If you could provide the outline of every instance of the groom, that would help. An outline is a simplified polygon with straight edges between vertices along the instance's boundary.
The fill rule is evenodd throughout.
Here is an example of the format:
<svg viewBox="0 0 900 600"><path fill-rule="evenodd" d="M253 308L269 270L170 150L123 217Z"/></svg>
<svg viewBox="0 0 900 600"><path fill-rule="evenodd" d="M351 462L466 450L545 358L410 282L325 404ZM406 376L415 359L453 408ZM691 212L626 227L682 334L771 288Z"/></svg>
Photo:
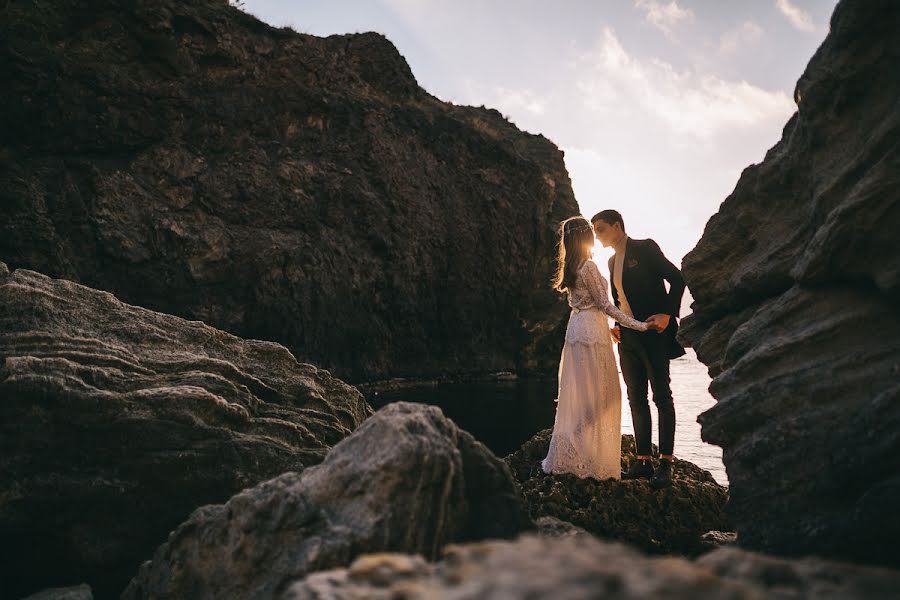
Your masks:
<svg viewBox="0 0 900 600"><path fill-rule="evenodd" d="M626 235L622 216L616 210L603 210L591 218L596 237L604 247L612 247L616 252L609 262L614 303L626 314L651 323L654 329L643 332L615 326L612 331L613 339L619 343L619 357L632 415L638 459L622 477L626 479L650 478L651 487L658 489L671 485L672 479L675 424L675 414L669 376L669 361L686 353L676 340L677 324L685 283L679 270L666 258L654 240L633 240ZM651 417L648 399L648 382L658 411L660 462L655 473L651 462ZM663 281L670 283L668 293Z"/></svg>

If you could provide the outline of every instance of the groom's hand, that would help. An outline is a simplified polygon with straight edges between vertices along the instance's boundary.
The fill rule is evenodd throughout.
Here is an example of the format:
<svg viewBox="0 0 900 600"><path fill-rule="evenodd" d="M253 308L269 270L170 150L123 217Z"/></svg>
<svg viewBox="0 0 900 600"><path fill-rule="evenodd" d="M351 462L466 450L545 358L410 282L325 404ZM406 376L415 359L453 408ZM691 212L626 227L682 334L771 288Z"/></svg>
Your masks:
<svg viewBox="0 0 900 600"><path fill-rule="evenodd" d="M621 333L619 325L615 325L610 331L614 343L619 343L621 338Z"/></svg>
<svg viewBox="0 0 900 600"><path fill-rule="evenodd" d="M647 322L652 324L653 328L658 332L662 332L668 327L670 320L671 316L667 314L654 314L647 319Z"/></svg>

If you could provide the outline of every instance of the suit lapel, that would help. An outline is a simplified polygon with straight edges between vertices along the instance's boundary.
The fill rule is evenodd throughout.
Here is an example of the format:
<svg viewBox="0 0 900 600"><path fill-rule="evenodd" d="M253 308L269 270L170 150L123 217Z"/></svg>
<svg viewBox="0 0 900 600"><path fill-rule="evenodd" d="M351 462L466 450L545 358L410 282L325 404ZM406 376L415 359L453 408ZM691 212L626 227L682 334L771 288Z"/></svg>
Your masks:
<svg viewBox="0 0 900 600"><path fill-rule="evenodd" d="M611 290L614 305L618 306L618 296L617 291L614 284L614 276L615 254L608 260L609 274L609 286Z"/></svg>
<svg viewBox="0 0 900 600"><path fill-rule="evenodd" d="M626 237L626 241L624 255L622 258L622 287L626 297L630 297L630 295L628 282L630 278L629 276L629 270L627 266L629 260L634 258L633 254L635 247L630 237Z"/></svg>

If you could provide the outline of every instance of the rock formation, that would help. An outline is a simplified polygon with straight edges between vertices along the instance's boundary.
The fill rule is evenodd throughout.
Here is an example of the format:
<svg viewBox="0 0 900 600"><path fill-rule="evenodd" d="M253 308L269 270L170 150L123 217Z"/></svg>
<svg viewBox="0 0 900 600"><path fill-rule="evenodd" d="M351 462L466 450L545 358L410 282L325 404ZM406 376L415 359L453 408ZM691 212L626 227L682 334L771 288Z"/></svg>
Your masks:
<svg viewBox="0 0 900 600"><path fill-rule="evenodd" d="M85 584L80 584L82 585L64 588L55 588L47 589L29 596L22 600L93 600L93 596L91 588Z"/></svg>
<svg viewBox="0 0 900 600"><path fill-rule="evenodd" d="M362 552L395 551L435 558L447 542L510 537L532 526L517 486L504 462L443 416L439 408L409 403L393 403L380 410L351 435L334 447L322 463L299 474L289 473L242 492L223 505L201 507L184 523L142 568L123 595L123 599L240 598L249 600L275 598L288 583L315 571L347 565Z"/></svg>
<svg viewBox="0 0 900 600"><path fill-rule="evenodd" d="M38 5L13 3L6 6L0 56L2 115L0 119L0 258L14 268L23 267L113 292L124 301L213 325L240 336L281 342L298 357L354 382L390 377L522 371L556 372L566 311L558 295L549 290L558 221L578 212L561 152L545 138L521 132L496 111L445 104L422 90L394 45L376 33L319 38L269 26L219 0L78 2L51 0Z"/></svg>
<svg viewBox="0 0 900 600"><path fill-rule="evenodd" d="M733 598L760 600L772 598L793 599L867 600L871 598L900 598L900 573L894 570L852 565L822 560L787 560L768 557L733 548L718 549L693 562L675 557L648 558L621 544L602 542L587 535L550 540L529 535L512 542L486 542L449 547L442 562L429 564L420 557L400 554L373 554L360 557L350 567L313 574L287 588L280 600L393 600L399 598L414 600L522 600L538 598L612 598L624 600L655 598L706 600Z"/></svg>
<svg viewBox="0 0 900 600"><path fill-rule="evenodd" d="M243 340L203 324L124 304L110 294L24 270L10 271L0 262L0 543L5 558L0 563L3 597L17 597L49 586L88 582L101 597L122 590L139 565L200 504L225 501L239 490L280 474L320 462L329 448L349 433L372 412L358 391L313 366L298 363L284 347L270 342Z"/></svg>
<svg viewBox="0 0 900 600"><path fill-rule="evenodd" d="M551 475L543 472L539 462L546 456L552 430L544 430L525 443L522 448L505 459L523 490L532 518L553 517L572 524L600 537L626 542L647 552L696 555L710 548L711 542L702 538L706 532L728 530L731 526L724 512L728 491L716 482L710 473L687 461L675 459L675 479L671 488L659 491L652 490L646 480L633 481L581 479L573 475ZM636 457L633 435L622 435L622 465L625 470Z"/></svg>
<svg viewBox="0 0 900 600"><path fill-rule="evenodd" d="M833 14L830 32L795 87L798 110L785 127L781 141L770 150L761 164L748 167L682 266L695 301L693 315L685 320L682 335L715 377L710 390L719 402L700 417L704 440L722 446L730 484L730 511L736 523L739 542L751 548L790 554L816 554L900 566L896 543L900 536L900 342L900 115L900 4L888 1L842 0Z"/></svg>

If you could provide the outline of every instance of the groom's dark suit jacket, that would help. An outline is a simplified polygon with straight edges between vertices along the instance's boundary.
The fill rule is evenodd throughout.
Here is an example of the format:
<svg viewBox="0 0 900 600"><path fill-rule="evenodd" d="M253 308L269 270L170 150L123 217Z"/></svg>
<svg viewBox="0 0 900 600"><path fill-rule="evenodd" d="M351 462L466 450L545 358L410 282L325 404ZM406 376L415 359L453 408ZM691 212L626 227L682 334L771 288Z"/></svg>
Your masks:
<svg viewBox="0 0 900 600"><path fill-rule="evenodd" d="M665 257L656 242L651 239L639 240L626 238L625 261L622 267L622 285L630 307L635 318L642 321L654 314L670 314L672 318L666 330L660 333L650 331L640 334L642 339L653 343L660 342L664 353L671 359L684 355L685 351L676 340L678 324L676 319L679 315L681 302L685 287L684 280L679 269ZM609 259L610 280L615 306L620 306L618 292L614 283L615 255ZM666 291L664 280L669 283L670 289ZM656 340L649 336L657 336Z"/></svg>

